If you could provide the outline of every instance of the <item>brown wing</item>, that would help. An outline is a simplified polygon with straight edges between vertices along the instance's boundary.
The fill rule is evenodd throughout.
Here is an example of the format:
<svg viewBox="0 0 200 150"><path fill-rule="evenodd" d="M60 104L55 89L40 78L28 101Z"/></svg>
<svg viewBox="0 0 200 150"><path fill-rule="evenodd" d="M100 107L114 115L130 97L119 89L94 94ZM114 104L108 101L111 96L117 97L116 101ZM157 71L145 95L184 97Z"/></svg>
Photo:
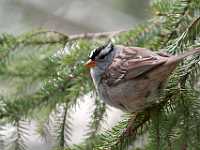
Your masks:
<svg viewBox="0 0 200 150"><path fill-rule="evenodd" d="M147 49L136 47L129 48L127 47L116 47L121 50L116 54L111 65L110 65L105 73L104 79L109 86L113 86L121 82L123 82L127 80L133 79L139 76L144 75L149 71L157 66L162 64L166 62L169 57L169 56L162 57L164 56L157 54Z"/></svg>

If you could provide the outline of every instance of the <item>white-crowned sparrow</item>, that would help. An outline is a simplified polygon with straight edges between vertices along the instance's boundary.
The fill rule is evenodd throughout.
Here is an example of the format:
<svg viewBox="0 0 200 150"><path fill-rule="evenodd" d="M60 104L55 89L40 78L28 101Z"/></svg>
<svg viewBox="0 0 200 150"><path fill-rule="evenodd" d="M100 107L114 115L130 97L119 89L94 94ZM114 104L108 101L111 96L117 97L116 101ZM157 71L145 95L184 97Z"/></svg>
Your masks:
<svg viewBox="0 0 200 150"><path fill-rule="evenodd" d="M90 55L89 58L89 61L84 65L90 68L91 76L97 91L101 99L108 104L117 108L130 112L136 112L141 111L155 103L155 97L159 92L165 82L169 76L176 67L179 62L184 58L190 55L200 52L200 49L195 49L187 52L178 56L171 55L160 53L153 52L147 49L138 47L127 47L119 45L113 45L111 42L98 48L93 50Z"/></svg>

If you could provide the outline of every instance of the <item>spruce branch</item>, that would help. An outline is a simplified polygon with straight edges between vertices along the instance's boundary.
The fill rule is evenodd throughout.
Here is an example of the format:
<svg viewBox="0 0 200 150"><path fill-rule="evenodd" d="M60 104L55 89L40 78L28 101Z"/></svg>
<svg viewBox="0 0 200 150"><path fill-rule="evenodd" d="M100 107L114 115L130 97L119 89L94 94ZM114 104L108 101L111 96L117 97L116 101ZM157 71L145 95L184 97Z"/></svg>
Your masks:
<svg viewBox="0 0 200 150"><path fill-rule="evenodd" d="M199 26L200 22L200 17L196 17L188 26L184 32L176 39L175 38L175 42L171 45L168 47L168 51L174 53L176 49L177 53L179 50L182 51L184 50L182 49L184 45L188 44L188 40L190 43L192 40L192 44L195 41L197 36L200 32Z"/></svg>
<svg viewBox="0 0 200 150"><path fill-rule="evenodd" d="M20 121L17 120L16 123L16 132L17 136L16 137L16 142L15 140L16 143L15 150L27 150L28 149L24 142L24 138L23 140L24 136L23 137L24 128L20 122ZM25 133L27 130L28 129L25 129Z"/></svg>
<svg viewBox="0 0 200 150"><path fill-rule="evenodd" d="M71 133L72 132L68 131L69 136L68 134L66 137L65 133L66 135L66 130L70 130L70 125L68 125L72 123L71 122L67 122L67 116L68 118L69 120L69 116L66 115L68 115L68 110L66 105L64 108L64 113L63 114L61 126L60 137L59 136L60 140L60 143L59 144L61 148L64 148L66 145L66 140L70 140L70 137Z"/></svg>
<svg viewBox="0 0 200 150"><path fill-rule="evenodd" d="M28 137L29 133L27 127L26 129L27 123L28 122L16 119L14 123L13 122L12 127L10 123L10 126L15 129L12 131L8 131L11 129L8 125L1 130L4 130L4 135L3 134L1 141L2 139L3 144L1 145L4 147L0 147L6 150L28 150L29 148L26 142L27 141L28 141L27 135ZM11 132L11 134L5 134L6 133L8 133Z"/></svg>
<svg viewBox="0 0 200 150"><path fill-rule="evenodd" d="M53 129L48 132L52 133L55 138L56 143L54 147L59 147L60 149L64 149L64 148L69 146L67 142L71 140L71 136L72 128L71 130L72 122L71 124L72 119L69 112L70 112L70 107L68 105L70 104L64 103L66 104L62 104L56 108L49 117L49 121L50 120L48 124L49 128L51 128Z"/></svg>
<svg viewBox="0 0 200 150"><path fill-rule="evenodd" d="M127 127L125 128L124 132L120 135L119 139L116 144L117 145L121 145L119 144L124 142L123 141L127 138L135 138L137 133L139 129L139 128L143 128L143 127L147 121L150 121L150 114L149 110L145 110L144 112L140 113L136 113L132 114L129 120L128 121Z"/></svg>
<svg viewBox="0 0 200 150"><path fill-rule="evenodd" d="M114 149L120 150L124 150L128 149L131 144L133 144L133 142L136 138L136 135L142 135L146 130L146 125L150 118L149 110L144 112L138 113L137 114L133 114L126 116L126 118L121 121L109 131L106 131L106 132L99 135L100 140L98 144L97 142L95 149L100 150L116 150Z"/></svg>
<svg viewBox="0 0 200 150"><path fill-rule="evenodd" d="M82 39L89 39L106 38L110 38L125 32L127 32L130 30L126 29L128 30L123 30L108 32L91 33L87 33L72 35L67 35L57 31L50 30L38 31L34 32L34 31L29 34L27 34L20 36L15 39L19 39L15 45L13 46L12 51L16 49L20 44L27 45L34 44L38 45L47 44L51 44L64 43L64 46L67 42L74 41ZM45 39L41 39L37 40L38 39L36 38L41 36L46 36L46 41ZM58 35L58 37L56 40L56 35Z"/></svg>
<svg viewBox="0 0 200 150"><path fill-rule="evenodd" d="M59 145L62 149L67 145L65 141L71 133L70 128L65 126L70 118L66 117L70 112L67 108L77 105L77 97L83 95L92 90L91 85L87 71L82 66L87 54L94 46L95 41L99 39L103 40L111 37L114 42L126 45L146 47L153 49L160 49L160 47L167 49L174 54L190 47L198 47L200 17L195 18L193 12L200 6L192 6L200 2L193 0L176 0L172 1L156 0L155 5L158 16L151 21L137 27L133 30L129 30L98 33L88 33L76 35L67 35L54 31L40 31L31 33L17 37L6 35L0 38L0 52L1 62L0 69L2 73L7 71L5 65L11 52L16 52L16 55L20 51L22 47L27 47L31 46L43 49L46 46L55 45L55 47L67 48L71 50L76 49L74 52L69 52L69 55L64 54L56 60L55 67L51 66L51 63L47 64L47 70L44 71L44 76L48 75L45 80L41 81L42 87L37 91L29 95L22 95L18 97L13 97L9 98L3 97L0 104L0 116L1 120L7 120L11 123L17 116L18 120L32 116L34 111L47 107L51 108L50 112L55 110L58 105L68 104L59 119L60 134L58 135L60 139ZM150 133L150 148L147 150L164 149L185 149L194 148L199 149L199 131L200 117L199 110L200 106L199 101L199 93L193 87L194 83L189 86L187 82L191 82L193 77L197 78L200 69L199 64L199 56L184 61L170 79L169 82L161 95L159 103L140 113L135 116L129 116L123 120L111 130L101 134L96 134L103 119L105 105L101 105L96 100L96 108L92 117L90 134L93 139L90 138L86 139L86 143L80 145L79 149L90 149L95 147L98 149L127 149L140 134L144 133L144 128L149 121L147 126ZM28 72L30 73L17 71L9 74L16 77L34 76L32 71ZM43 73L40 69L35 77L36 78ZM48 67L55 68L49 71ZM69 131L66 136L64 131ZM49 59L44 59L45 63ZM85 39L90 41L83 42ZM155 115L156 113L160 116Z"/></svg>
<svg viewBox="0 0 200 150"><path fill-rule="evenodd" d="M125 32L131 31L128 29L127 30L123 30L108 32L92 33L86 33L74 35L70 35L69 37L69 41L71 41L83 39L95 39L99 38L97 39L106 38L111 38Z"/></svg>
<svg viewBox="0 0 200 150"><path fill-rule="evenodd" d="M162 47L165 47L167 44L173 37L176 33L177 31L176 30L179 26L182 21L182 18L186 15L188 10L189 10L189 7L192 1L193 0L185 0L187 1L183 1L183 3L186 3L185 7L184 7L182 12L178 14L182 16L180 16L180 20L179 18L178 20L174 25L174 27L172 31L169 35L165 42L162 44ZM176 13L173 14L176 15Z"/></svg>
<svg viewBox="0 0 200 150"><path fill-rule="evenodd" d="M34 31L24 35L22 35L16 38L17 39L18 39L16 44L12 47L12 51L13 51L19 46L22 44L24 46L28 45L32 44L30 45L36 44L34 45L51 44L63 43L65 44L68 40L69 37L66 35L60 32L54 31L50 31L46 30L48 31L38 31L34 32Z"/></svg>
<svg viewBox="0 0 200 150"><path fill-rule="evenodd" d="M99 99L99 97L97 97L97 96L94 92L95 96L95 108L93 112L92 111L91 120L89 123L88 127L89 129L87 130L89 130L87 134L88 139L94 138L98 133L99 129L100 129L101 125L105 119L104 120L106 113L106 104Z"/></svg>

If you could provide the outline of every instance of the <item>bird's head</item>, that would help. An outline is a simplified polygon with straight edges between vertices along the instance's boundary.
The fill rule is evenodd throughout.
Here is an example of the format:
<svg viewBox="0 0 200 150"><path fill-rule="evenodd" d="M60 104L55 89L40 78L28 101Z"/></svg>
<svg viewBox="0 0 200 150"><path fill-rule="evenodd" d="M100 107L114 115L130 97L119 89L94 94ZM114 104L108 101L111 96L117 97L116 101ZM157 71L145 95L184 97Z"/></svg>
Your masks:
<svg viewBox="0 0 200 150"><path fill-rule="evenodd" d="M111 52L113 52L114 48L113 44L110 42L108 42L108 43L91 51L90 56L89 54L89 59L85 64L85 66L89 68L93 68L97 66L101 67L102 65L102 68L104 64L105 66L109 61L110 63L112 55Z"/></svg>

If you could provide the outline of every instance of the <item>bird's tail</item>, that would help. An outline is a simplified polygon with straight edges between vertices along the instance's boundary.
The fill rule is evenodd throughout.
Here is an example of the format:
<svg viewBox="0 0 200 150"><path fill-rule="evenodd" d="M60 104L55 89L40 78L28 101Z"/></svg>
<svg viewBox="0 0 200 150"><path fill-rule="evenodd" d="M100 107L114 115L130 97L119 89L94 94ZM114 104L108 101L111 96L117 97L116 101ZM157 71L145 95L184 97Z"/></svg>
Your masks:
<svg viewBox="0 0 200 150"><path fill-rule="evenodd" d="M200 56L200 48L194 48L196 49L192 49L185 52L184 53L177 56L171 57L168 61L169 64L174 63L178 63L185 58L192 55L199 54Z"/></svg>

